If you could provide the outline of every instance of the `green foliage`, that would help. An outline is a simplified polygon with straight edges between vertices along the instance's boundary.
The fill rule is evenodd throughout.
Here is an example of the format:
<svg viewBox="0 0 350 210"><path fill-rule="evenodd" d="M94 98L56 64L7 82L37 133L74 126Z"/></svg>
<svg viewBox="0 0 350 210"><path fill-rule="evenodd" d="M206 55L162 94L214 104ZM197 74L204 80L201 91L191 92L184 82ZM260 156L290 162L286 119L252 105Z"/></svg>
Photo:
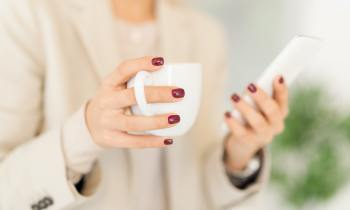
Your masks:
<svg viewBox="0 0 350 210"><path fill-rule="evenodd" d="M290 114L286 121L286 128L284 133L276 137L270 147L272 154L272 168L271 181L281 188L288 202L296 207L300 208L308 203L319 202L325 201L334 195L340 187L346 183L350 177L350 168L348 151L350 151L350 117L344 116L333 108L327 106L327 96L319 87L299 87L292 92L292 96L290 104Z"/></svg>

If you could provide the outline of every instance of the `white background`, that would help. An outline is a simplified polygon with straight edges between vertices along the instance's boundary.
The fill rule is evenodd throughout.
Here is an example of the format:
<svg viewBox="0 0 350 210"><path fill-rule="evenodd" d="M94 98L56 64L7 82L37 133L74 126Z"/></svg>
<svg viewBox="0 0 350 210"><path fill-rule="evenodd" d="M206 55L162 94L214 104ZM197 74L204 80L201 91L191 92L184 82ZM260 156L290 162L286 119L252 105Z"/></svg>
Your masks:
<svg viewBox="0 0 350 210"><path fill-rule="evenodd" d="M257 77L283 48L295 35L300 34L318 37L324 40L326 44L319 54L306 69L297 81L306 85L315 83L320 84L328 91L332 99L329 103L340 112L350 112L350 0L196 0L191 1L193 6L211 14L222 22L227 32L228 36L230 55L230 87L227 94L227 107L229 108L229 96L235 92L240 93L248 83L254 81ZM304 209L333 210L350 210L350 181L328 202L321 204L311 204ZM264 193L262 209L271 210L284 210L293 209L284 202L276 188L270 186Z"/></svg>

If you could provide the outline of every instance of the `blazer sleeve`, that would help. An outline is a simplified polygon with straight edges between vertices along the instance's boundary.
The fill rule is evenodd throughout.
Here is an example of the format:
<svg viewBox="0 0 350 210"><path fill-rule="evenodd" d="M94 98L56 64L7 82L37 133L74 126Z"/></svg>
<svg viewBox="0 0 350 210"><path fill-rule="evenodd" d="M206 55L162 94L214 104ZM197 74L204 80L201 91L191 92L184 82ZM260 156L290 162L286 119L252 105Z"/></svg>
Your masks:
<svg viewBox="0 0 350 210"><path fill-rule="evenodd" d="M79 194L72 183L67 180L66 169L61 140L61 127L40 134L43 108L42 104L45 63L39 28L36 19L36 12L33 5L35 1L15 0L1 0L0 5L0 206L1 210L17 209L30 210L32 206L45 197L50 197L54 203L46 209L61 209L67 206L77 205L87 200L92 196L84 196ZM94 170L89 176L94 177L95 183L99 183L99 169ZM94 183L88 183L91 190Z"/></svg>
<svg viewBox="0 0 350 210"><path fill-rule="evenodd" d="M238 207L245 209L255 209L258 207L262 189L267 184L269 177L270 170L269 153L267 149L263 149L262 158L262 167L259 175L256 181L243 190L236 187L231 183L225 169L223 162L223 157L224 149L222 145L215 148L211 153L208 158L205 167L205 176L206 186L210 200L210 209L221 210L229 209L233 208Z"/></svg>

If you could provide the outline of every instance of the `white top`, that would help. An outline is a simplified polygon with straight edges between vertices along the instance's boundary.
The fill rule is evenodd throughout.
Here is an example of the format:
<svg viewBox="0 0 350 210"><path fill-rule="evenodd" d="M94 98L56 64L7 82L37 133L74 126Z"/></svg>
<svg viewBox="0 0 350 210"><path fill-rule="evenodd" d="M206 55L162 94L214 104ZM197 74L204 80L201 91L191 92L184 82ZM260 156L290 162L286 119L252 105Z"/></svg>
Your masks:
<svg viewBox="0 0 350 210"><path fill-rule="evenodd" d="M130 152L133 153L131 162L132 170L137 174L141 174L135 184L139 190L136 190L137 194L134 203L134 209L151 210L166 210L166 206L164 184L163 164L164 155L161 149L131 149ZM87 128L85 120L85 109L80 109L73 117L68 120L63 129L63 146L65 154L67 169L67 173L68 179L74 183L78 183L83 174L87 174L91 171L93 164L99 156L105 150L94 143ZM120 20L115 20L115 29L118 35L118 45L120 46L123 60L126 60L151 55L157 56L158 46L157 40L156 25L154 22L150 21L140 24L133 24ZM76 129L78 124L80 128L80 132L69 131L70 127ZM153 160L143 164L144 159ZM74 136L70 134L79 134L79 136ZM139 191L144 190L149 189L146 191Z"/></svg>

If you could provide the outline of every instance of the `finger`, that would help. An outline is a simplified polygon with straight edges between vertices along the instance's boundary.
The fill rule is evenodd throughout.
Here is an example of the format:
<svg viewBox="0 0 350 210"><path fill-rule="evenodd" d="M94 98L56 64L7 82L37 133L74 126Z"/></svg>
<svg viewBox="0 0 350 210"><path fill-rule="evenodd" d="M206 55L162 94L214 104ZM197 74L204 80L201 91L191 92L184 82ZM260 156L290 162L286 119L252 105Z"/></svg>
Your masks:
<svg viewBox="0 0 350 210"><path fill-rule="evenodd" d="M146 86L145 91L146 101L149 103L173 103L181 101L185 95L185 91L182 89L177 87L171 86L155 87L157 86ZM99 103L100 108L103 109L109 108L118 109L134 105L138 104L137 103L134 91L134 88L124 89L126 90L115 91L110 91L101 97Z"/></svg>
<svg viewBox="0 0 350 210"><path fill-rule="evenodd" d="M244 117L248 123L251 128L258 133L265 133L269 130L269 126L267 121L263 115L262 114L262 113L253 108L253 107L243 100L236 94L235 94L231 97L231 101L234 106Z"/></svg>
<svg viewBox="0 0 350 210"><path fill-rule="evenodd" d="M281 110L282 114L282 115L285 119L288 115L289 113L289 108L288 104L289 100L289 93L288 88L283 77L281 76L279 76L275 78L273 84L274 90L274 94L273 98L275 99Z"/></svg>
<svg viewBox="0 0 350 210"><path fill-rule="evenodd" d="M156 71L161 69L164 64L164 59L161 57L148 56L146 57L128 60L123 62L118 66L116 70L115 70L103 80L102 85L104 86L111 87L115 87L123 84L128 81L131 77L136 75L139 71L147 71L151 72Z"/></svg>
<svg viewBox="0 0 350 210"><path fill-rule="evenodd" d="M236 137L238 139L245 139L248 133L248 132L247 128L240 123L234 118L230 112L226 112L224 118L226 123L230 129L232 133L232 135Z"/></svg>
<svg viewBox="0 0 350 210"><path fill-rule="evenodd" d="M276 133L281 133L284 128L284 123L282 113L280 108L276 101L272 98L267 95L261 88L254 84L250 84L247 88L246 90L247 94L251 97L258 106L273 129Z"/></svg>
<svg viewBox="0 0 350 210"><path fill-rule="evenodd" d="M142 135L137 135L127 134L126 132L114 131L109 130L105 132L104 137L106 141L106 144L112 147L123 148L159 148L169 146L173 144L173 139L170 137L164 137L156 136L148 135L150 136Z"/></svg>
<svg viewBox="0 0 350 210"><path fill-rule="evenodd" d="M118 112L113 110L104 112L102 119L102 125L108 129L114 130L134 132L140 132L149 130L162 129L173 127L177 125L180 121L180 116L175 114L167 114L154 116L150 117L144 116L132 116L118 113Z"/></svg>

